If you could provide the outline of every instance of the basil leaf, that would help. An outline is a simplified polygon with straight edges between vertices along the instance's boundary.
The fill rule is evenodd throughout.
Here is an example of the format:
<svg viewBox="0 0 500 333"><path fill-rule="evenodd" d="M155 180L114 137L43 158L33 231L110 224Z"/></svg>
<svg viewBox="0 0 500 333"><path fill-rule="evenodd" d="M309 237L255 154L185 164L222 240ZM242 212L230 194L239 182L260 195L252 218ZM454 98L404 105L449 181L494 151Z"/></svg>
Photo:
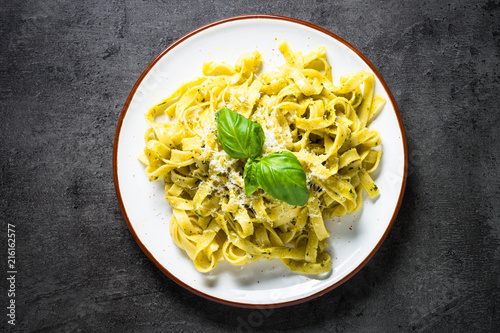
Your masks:
<svg viewBox="0 0 500 333"><path fill-rule="evenodd" d="M244 176L243 174L245 185L245 192L247 196L249 196L256 191L259 187L259 185L257 181L256 173L257 169L255 167L257 163L253 160L249 159L245 165L244 168Z"/></svg>
<svg viewBox="0 0 500 333"><path fill-rule="evenodd" d="M238 113L226 108L223 108L216 113L217 129L217 136L223 148L228 155L236 159L245 158L249 158L253 159L257 158L262 154L265 137L264 131L259 123L248 119Z"/></svg>
<svg viewBox="0 0 500 333"><path fill-rule="evenodd" d="M257 169L256 176L258 184L262 187L264 191L275 198L285 202L291 205L303 206L307 203L310 194L306 182L306 175L298 159L291 152L285 151L283 152L273 153L262 158L251 167Z"/></svg>

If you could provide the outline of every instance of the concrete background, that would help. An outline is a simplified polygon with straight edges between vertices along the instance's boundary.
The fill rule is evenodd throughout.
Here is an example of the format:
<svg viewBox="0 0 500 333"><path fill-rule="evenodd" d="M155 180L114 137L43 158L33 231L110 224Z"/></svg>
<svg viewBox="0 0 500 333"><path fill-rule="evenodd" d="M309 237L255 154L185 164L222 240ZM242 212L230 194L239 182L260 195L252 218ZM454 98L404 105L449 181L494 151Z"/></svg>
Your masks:
<svg viewBox="0 0 500 333"><path fill-rule="evenodd" d="M490 332L500 326L499 276L500 270L500 152L499 109L500 1L314 1L310 0L238 1L65 1L61 0L15 1L0 0L0 226L0 306L1 330L13 329L7 322L7 223L16 225L16 330L48 332L204 332L237 331L297 332ZM410 160L406 194L396 223L379 251L359 273L337 289L306 304L266 311L237 309L207 301L178 286L153 265L136 244L123 219L115 196L112 167L113 138L122 106L136 79L158 53L181 36L200 26L225 17L252 12L290 16L322 26L349 41L371 60L391 88L399 107L406 130Z"/></svg>

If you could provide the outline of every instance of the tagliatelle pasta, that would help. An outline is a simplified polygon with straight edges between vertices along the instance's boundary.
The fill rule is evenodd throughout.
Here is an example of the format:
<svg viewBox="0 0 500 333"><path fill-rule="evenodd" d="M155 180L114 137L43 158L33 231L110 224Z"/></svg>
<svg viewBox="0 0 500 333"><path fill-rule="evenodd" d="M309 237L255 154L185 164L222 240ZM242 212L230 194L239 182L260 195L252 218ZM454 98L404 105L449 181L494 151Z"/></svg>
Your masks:
<svg viewBox="0 0 500 333"><path fill-rule="evenodd" d="M373 198L380 193L370 175L378 166L382 154L380 134L367 126L385 104L385 98L374 94L374 75L364 71L342 76L338 85L332 82L331 67L326 57L326 50L323 46L305 55L283 42L278 46L286 62L275 71L260 74L261 56L257 51L242 55L234 66L223 62L209 62L202 65L203 76L183 84L169 97L146 113L146 121L152 126L145 134L146 148L139 158L145 165L150 181L163 180L165 187L165 198L174 209L170 224L170 233L177 246L184 250L200 272L212 271L222 259L233 265L244 265L260 259L279 259L294 272L305 274L318 274L327 272L333 267L327 249L327 240L330 235L324 223L326 219L353 213L361 208L363 191ZM305 207L292 206L269 196L261 188L248 197L245 193L243 174L244 162L226 154L216 136L215 112L225 107L261 124L265 134L263 155L281 151L291 151L300 162L306 174L310 197ZM169 121L158 120L161 115L168 115Z"/></svg>

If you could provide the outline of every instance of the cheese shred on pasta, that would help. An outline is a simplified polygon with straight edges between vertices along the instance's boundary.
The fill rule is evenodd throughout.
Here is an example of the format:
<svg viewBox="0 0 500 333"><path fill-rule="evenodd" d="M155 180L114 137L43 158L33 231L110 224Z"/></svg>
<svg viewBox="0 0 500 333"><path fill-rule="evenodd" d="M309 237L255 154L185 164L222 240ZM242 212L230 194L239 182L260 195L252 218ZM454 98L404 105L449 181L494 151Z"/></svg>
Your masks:
<svg viewBox="0 0 500 333"><path fill-rule="evenodd" d="M337 86L332 81L331 67L326 58L326 49L322 46L304 56L284 42L278 47L287 62L275 71L259 74L261 56L257 51L242 55L234 66L223 62L210 62L203 65L203 76L183 84L169 97L148 111L145 118L151 127L145 134L145 149L139 160L145 164L150 181L163 180L165 187L165 198L174 209L170 224L170 233L177 246L184 250L200 272L210 272L222 259L233 265L243 265L262 259L279 259L292 271L303 274L318 274L327 272L332 268L331 258L327 251L328 233L324 220L356 212L362 206L362 193L366 192L372 198L380 193L370 175L378 166L382 152L379 132L366 127L385 104L385 98L374 94L374 75L364 71L342 76ZM243 175L244 161L231 158L223 149L216 136L215 112L226 107L260 123L266 135L263 156L274 152L290 151L297 157L306 173L310 199L304 207L289 205L270 196L260 189L250 196L245 195ZM162 121L157 118L167 114L170 121Z"/></svg>

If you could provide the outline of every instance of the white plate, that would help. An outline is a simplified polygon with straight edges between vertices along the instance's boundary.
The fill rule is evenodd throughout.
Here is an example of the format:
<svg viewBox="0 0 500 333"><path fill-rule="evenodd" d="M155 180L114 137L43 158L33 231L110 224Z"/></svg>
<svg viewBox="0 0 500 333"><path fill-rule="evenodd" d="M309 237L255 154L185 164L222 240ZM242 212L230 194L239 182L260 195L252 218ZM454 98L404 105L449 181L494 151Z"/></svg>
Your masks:
<svg viewBox="0 0 500 333"><path fill-rule="evenodd" d="M407 166L407 152L403 126L393 97L383 79L370 62L360 52L343 40L330 32L309 23L289 18L265 15L248 15L235 17L213 23L195 30L169 46L147 67L134 86L126 102L120 117L115 138L113 162L116 192L125 219L137 242L150 259L166 274L182 286L206 298L231 305L245 307L279 307L299 303L321 295L335 288L352 276L370 259L386 237L395 219L403 196ZM380 115L372 122L371 127L380 131L384 153L375 179L381 194L377 200L371 200L365 195L364 206L359 213L326 223L330 232L329 249L332 256L333 271L325 277L304 276L292 273L277 260L269 261L265 260L241 267L234 267L224 262L208 275L197 272L191 261L173 242L169 233L169 223L171 208L164 199L164 188L161 182L150 183L137 157L144 147L143 137L148 126L144 120L144 113L172 92L183 82L191 78L201 76L202 63L212 60L225 61L233 65L240 54L258 49L265 62L264 72L285 63L277 47L281 40L286 40L293 49L300 49L305 53L319 46L326 46L328 59L332 65L334 82L343 74L366 70L374 73L376 77L376 92L386 97L387 103Z"/></svg>

